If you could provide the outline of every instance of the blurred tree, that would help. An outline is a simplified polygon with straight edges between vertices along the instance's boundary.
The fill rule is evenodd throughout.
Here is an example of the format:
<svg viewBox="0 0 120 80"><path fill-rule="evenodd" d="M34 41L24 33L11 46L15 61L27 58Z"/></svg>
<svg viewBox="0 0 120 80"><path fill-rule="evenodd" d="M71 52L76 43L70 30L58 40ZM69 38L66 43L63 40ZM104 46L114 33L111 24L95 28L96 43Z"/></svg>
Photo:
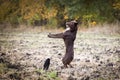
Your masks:
<svg viewBox="0 0 120 80"><path fill-rule="evenodd" d="M114 17L120 21L120 0L115 0L115 2L113 4L113 9L114 9L113 13Z"/></svg>
<svg viewBox="0 0 120 80"><path fill-rule="evenodd" d="M21 17L23 21L29 24L34 24L34 21L44 19L46 14L45 12L45 8L46 10L44 3L45 5L45 0L20 0L19 4L20 6Z"/></svg>
<svg viewBox="0 0 120 80"><path fill-rule="evenodd" d="M0 3L0 22L6 22L15 23L16 25L17 21L17 17L20 15L18 15L19 11L18 6L18 2L19 0L18 1L14 0L1 0Z"/></svg>
<svg viewBox="0 0 120 80"><path fill-rule="evenodd" d="M0 0L0 21L1 23L6 22L8 22L12 24L24 24L22 23L33 25L46 25L46 24L50 26L64 26L64 23L68 20L74 19L82 21L83 24L89 26L90 23L91 25L91 22L95 21L96 23L113 22L116 20L119 20L120 22L120 0L68 0L70 1L66 0Z"/></svg>

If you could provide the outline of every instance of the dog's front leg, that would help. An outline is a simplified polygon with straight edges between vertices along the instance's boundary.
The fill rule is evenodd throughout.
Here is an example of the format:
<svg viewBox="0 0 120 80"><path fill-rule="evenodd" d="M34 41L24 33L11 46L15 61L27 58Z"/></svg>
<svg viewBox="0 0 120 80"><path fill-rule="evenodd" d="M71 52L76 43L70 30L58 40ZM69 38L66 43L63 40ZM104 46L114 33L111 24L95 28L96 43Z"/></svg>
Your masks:
<svg viewBox="0 0 120 80"><path fill-rule="evenodd" d="M63 33L53 34L49 33L48 36L50 38L63 38Z"/></svg>

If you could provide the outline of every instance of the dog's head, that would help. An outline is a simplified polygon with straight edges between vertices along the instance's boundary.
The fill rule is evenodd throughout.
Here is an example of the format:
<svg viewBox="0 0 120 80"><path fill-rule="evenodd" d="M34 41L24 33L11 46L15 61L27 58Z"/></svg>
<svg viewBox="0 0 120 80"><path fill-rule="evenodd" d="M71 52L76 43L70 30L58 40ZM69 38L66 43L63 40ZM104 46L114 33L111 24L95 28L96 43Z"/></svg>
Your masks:
<svg viewBox="0 0 120 80"><path fill-rule="evenodd" d="M77 31L77 25L78 23L74 20L75 21L66 22L66 30L70 30L72 32Z"/></svg>

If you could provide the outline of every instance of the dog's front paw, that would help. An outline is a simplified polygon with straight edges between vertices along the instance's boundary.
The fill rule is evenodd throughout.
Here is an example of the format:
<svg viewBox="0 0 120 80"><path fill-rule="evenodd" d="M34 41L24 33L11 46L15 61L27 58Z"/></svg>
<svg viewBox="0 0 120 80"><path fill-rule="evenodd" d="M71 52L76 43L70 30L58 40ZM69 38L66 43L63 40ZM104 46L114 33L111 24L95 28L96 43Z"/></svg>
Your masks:
<svg viewBox="0 0 120 80"><path fill-rule="evenodd" d="M48 37L51 38L51 33L50 34L49 32Z"/></svg>

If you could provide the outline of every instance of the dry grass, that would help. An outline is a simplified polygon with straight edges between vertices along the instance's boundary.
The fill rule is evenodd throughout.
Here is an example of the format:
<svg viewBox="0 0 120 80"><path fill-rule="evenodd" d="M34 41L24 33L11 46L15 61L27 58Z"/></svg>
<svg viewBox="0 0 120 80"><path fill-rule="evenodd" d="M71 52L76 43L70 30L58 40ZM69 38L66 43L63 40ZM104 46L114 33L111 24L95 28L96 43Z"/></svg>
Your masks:
<svg viewBox="0 0 120 80"><path fill-rule="evenodd" d="M112 34L110 35L115 34L120 34L120 24L119 23L117 24L111 24L103 23L105 24L101 24L94 26L91 27L85 30L88 32L93 33L97 33L108 34ZM82 30L81 29L81 31L82 31Z"/></svg>
<svg viewBox="0 0 120 80"><path fill-rule="evenodd" d="M43 32L62 32L65 30L62 28L54 28L54 29L50 27L42 26L33 26L19 25L15 27L17 28L12 28L14 27L9 24L5 24L7 25L0 25L0 31L4 32L2 31L9 32L19 32L17 31L22 32L30 32L34 33L38 32L36 33ZM105 23L104 24L100 24L93 26L91 26L87 28L85 26L81 25L78 26L80 32L81 31L82 32L95 33L110 34L120 34L120 23L113 23L109 24Z"/></svg>

